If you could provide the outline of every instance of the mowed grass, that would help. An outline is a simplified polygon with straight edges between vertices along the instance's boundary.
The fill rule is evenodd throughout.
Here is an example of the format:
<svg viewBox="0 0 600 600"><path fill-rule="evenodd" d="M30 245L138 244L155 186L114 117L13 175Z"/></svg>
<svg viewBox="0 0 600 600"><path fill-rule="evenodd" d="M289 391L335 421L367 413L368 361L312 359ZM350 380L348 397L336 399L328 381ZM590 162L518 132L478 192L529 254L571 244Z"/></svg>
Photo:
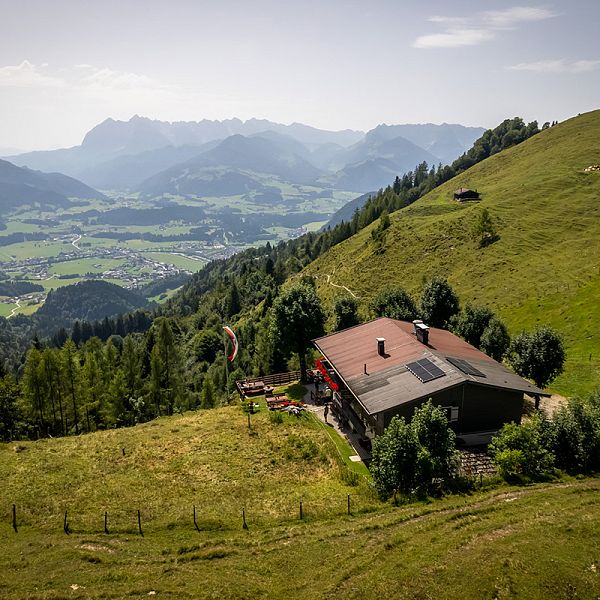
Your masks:
<svg viewBox="0 0 600 600"><path fill-rule="evenodd" d="M418 298L425 282L437 275L447 277L463 302L489 306L505 319L512 334L544 324L554 327L564 336L567 352L566 372L553 383L552 389L567 395L586 394L600 386L600 282L600 204L600 177L598 173L584 173L585 167L597 163L600 155L600 110L570 120L544 131L520 145L491 157L433 191L407 208L392 214L383 254L376 254L370 235L376 223L331 250L309 266L305 271L318 277L319 294L330 304L343 292L329 283L347 286L359 297L365 316L372 298L385 284L398 284ZM474 224L485 207L489 210L501 238L489 247L480 249L473 233ZM481 202L458 203L452 199L453 190L462 186L477 189L481 194Z"/></svg>
<svg viewBox="0 0 600 600"><path fill-rule="evenodd" d="M246 416L224 427L238 407L166 419L127 431L93 434L76 439L5 445L0 454L3 480L9 488L2 491L2 520L0 524L0 597L22 599L158 597L171 598L494 598L596 599L600 593L600 478L574 479L520 488L499 487L425 503L395 507L365 500L359 489L351 489L351 515L346 514L346 495L339 503L340 488L335 476L298 456L282 459L283 453L271 445L285 443L286 436L304 434L320 445L319 433L298 421L274 424L260 414L252 417L257 434L252 441L244 429ZM17 492L18 534L11 529L11 501ZM304 498L304 519L300 521L297 501L282 515L281 509L291 499ZM234 512L245 501L248 530L242 528L241 515ZM63 533L63 510L69 508L70 535ZM318 497L332 503L326 511L314 510ZM199 532L193 526L191 501L197 504ZM137 531L137 507L141 508L143 536ZM108 534L104 533L104 509L109 511ZM276 468L266 467L273 458L284 461ZM209 439L215 450L209 454L202 448ZM119 447L126 443L130 456L123 457ZM189 504L186 510L175 516L180 504ZM217 517L210 508L220 506ZM252 503L248 490L256 494Z"/></svg>

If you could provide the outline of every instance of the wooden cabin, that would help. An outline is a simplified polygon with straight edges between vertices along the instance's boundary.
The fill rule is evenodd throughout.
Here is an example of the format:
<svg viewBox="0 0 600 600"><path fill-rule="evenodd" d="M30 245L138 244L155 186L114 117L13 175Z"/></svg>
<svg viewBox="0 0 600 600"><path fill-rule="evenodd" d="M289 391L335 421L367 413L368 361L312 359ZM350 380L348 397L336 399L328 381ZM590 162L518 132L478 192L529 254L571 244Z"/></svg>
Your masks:
<svg viewBox="0 0 600 600"><path fill-rule="evenodd" d="M413 323L386 318L381 318L314 340L314 345L321 353L334 381L333 408L359 435L370 439L382 433L396 414L410 419L415 409L429 399L446 409L449 422L457 435L459 444L472 445L488 443L494 433L509 421L520 423L525 394L534 398L548 395L501 364L448 331L427 326L418 320Z"/></svg>
<svg viewBox="0 0 600 600"><path fill-rule="evenodd" d="M472 200L480 200L480 194L475 190L460 187L462 188L455 190L453 196L455 200L461 201Z"/></svg>

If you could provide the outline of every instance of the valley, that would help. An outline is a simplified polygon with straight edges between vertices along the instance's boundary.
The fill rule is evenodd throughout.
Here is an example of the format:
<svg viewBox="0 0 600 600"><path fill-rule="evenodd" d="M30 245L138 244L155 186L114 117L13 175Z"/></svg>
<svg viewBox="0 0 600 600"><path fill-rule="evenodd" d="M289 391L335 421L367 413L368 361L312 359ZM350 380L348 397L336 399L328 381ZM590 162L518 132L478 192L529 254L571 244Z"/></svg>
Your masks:
<svg viewBox="0 0 600 600"><path fill-rule="evenodd" d="M130 288L137 288L158 280L174 278L183 273L191 274L211 260L224 258L253 245L269 242L273 244L301 235L324 225L333 212L357 195L353 192L324 190L313 186L287 185L280 183L278 202L269 204L250 194L218 197L194 198L172 195L155 199L109 192L106 200L79 201L63 208L22 207L5 216L5 230L0 232L0 269L5 279L30 282L42 287L37 292L11 296L0 296L0 317L32 313L43 303L47 291L86 279L102 279ZM152 299L157 300L168 296L168 291ZM7 244L18 236L22 241Z"/></svg>

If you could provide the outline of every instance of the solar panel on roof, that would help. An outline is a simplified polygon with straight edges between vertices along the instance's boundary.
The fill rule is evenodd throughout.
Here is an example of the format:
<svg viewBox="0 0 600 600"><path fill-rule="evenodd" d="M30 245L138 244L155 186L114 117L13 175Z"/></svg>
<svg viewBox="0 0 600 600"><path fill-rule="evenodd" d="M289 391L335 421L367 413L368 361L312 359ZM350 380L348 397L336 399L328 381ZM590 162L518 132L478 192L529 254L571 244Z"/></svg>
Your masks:
<svg viewBox="0 0 600 600"><path fill-rule="evenodd" d="M463 359L452 357L447 357L448 362L450 363L466 374L473 375L479 377L486 377L486 375L468 362Z"/></svg>
<svg viewBox="0 0 600 600"><path fill-rule="evenodd" d="M437 366L431 361L426 358L406 364L408 370L422 382L425 383L443 376L445 375L444 371Z"/></svg>

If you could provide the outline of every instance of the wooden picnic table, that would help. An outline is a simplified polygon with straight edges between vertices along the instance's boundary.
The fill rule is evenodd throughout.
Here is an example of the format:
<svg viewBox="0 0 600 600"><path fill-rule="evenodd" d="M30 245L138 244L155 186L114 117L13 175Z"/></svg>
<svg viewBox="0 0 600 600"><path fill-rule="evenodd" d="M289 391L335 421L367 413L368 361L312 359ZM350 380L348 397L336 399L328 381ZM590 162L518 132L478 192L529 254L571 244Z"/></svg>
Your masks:
<svg viewBox="0 0 600 600"><path fill-rule="evenodd" d="M264 393L265 385L263 381L254 381L252 382L241 382L239 385L240 391L246 395L254 394L258 395Z"/></svg>

